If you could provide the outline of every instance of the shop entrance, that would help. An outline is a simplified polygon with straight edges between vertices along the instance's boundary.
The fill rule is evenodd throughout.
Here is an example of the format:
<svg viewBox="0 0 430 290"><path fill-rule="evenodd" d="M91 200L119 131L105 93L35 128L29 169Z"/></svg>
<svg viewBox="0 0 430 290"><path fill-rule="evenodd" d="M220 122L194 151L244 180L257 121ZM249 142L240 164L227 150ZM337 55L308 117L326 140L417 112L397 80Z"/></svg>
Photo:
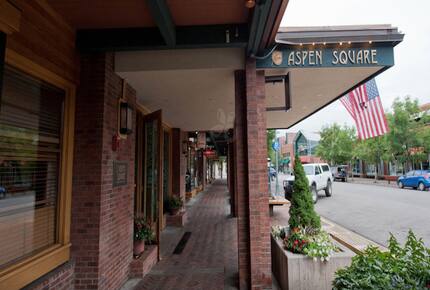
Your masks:
<svg viewBox="0 0 430 290"><path fill-rule="evenodd" d="M136 130L137 134L136 143L136 198L135 208L136 214L142 215L150 222L155 233L156 233L155 242L160 246L160 235L163 211L163 141L162 112L161 110L145 115L141 112L137 112L137 119ZM158 257L159 259L160 248L158 246Z"/></svg>

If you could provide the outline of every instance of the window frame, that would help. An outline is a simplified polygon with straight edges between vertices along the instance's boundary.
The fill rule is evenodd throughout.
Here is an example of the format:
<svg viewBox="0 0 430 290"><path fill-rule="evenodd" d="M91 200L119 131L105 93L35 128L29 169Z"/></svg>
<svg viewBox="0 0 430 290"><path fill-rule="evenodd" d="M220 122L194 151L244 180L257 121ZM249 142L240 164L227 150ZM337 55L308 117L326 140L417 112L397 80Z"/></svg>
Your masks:
<svg viewBox="0 0 430 290"><path fill-rule="evenodd" d="M59 172L59 187L56 218L57 224L57 242L48 248L34 255L16 263L0 271L0 289L18 289L25 286L56 268L70 259L70 233L71 211L72 183L73 161L74 131L75 103L76 86L71 82L63 78L40 65L21 55L10 49L6 49L5 63L31 76L46 82L65 91L61 150Z"/></svg>

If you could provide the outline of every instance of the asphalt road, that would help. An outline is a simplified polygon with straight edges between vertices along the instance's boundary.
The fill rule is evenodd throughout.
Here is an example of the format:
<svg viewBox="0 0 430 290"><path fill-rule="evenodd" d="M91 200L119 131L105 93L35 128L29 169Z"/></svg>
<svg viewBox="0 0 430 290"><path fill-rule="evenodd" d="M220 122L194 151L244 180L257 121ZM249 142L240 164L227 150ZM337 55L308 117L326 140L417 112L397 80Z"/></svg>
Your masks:
<svg viewBox="0 0 430 290"><path fill-rule="evenodd" d="M335 182L333 185L333 193L332 197L327 198L322 190L319 193L319 199L315 207L316 211L322 216L338 224L382 245L386 246L389 236L389 232L393 233L398 240L403 243L405 240L409 229L412 229L418 237L422 237L427 247L430 247L430 191L423 192L411 189L402 189L379 185ZM282 196L283 192L282 182L287 176L283 174L279 174L279 183L278 194ZM271 181L271 189L274 196L276 190L275 181Z"/></svg>
<svg viewBox="0 0 430 290"><path fill-rule="evenodd" d="M409 229L412 229L418 237L422 237L427 247L430 247L430 191L423 192L411 189L402 189L376 185L369 185L350 183L335 182L333 185L333 193L332 197L327 198L321 190L319 194L320 198L315 207L316 211L321 215L337 223L378 243L386 246L390 231L402 244L405 240Z"/></svg>

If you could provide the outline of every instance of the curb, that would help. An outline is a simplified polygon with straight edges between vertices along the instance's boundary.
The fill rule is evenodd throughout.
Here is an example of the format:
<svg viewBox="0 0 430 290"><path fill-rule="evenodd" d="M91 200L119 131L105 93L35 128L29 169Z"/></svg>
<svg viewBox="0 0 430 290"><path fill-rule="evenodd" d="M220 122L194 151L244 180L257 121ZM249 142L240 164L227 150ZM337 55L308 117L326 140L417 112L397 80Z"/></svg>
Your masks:
<svg viewBox="0 0 430 290"><path fill-rule="evenodd" d="M352 251L357 254L362 253L367 247L371 245L376 247L383 251L387 251L387 248L369 239L362 236L361 235L343 227L321 216L321 221L327 225L325 229L330 235L335 240L348 248Z"/></svg>

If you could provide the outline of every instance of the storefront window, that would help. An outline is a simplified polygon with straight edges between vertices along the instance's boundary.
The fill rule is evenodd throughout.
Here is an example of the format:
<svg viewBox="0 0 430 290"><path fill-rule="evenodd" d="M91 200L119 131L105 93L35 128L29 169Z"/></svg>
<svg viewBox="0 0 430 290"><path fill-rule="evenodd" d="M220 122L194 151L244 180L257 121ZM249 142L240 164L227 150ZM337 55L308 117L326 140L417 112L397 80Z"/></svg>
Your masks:
<svg viewBox="0 0 430 290"><path fill-rule="evenodd" d="M3 91L0 101L0 270L53 245L58 241L57 232L57 205L59 197L59 178L62 128L65 92L44 82L33 78L11 67L6 67L4 76Z"/></svg>

